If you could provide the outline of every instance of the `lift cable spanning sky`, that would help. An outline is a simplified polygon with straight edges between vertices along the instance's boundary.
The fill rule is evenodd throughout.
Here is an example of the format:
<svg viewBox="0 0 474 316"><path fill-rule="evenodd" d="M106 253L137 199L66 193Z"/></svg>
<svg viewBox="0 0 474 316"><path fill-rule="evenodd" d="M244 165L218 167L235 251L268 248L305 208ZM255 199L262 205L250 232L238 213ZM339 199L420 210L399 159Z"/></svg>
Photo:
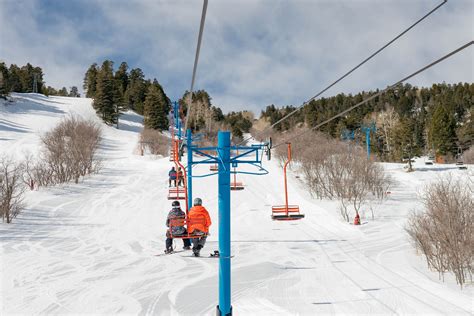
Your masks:
<svg viewBox="0 0 474 316"><path fill-rule="evenodd" d="M295 139L311 131L315 130L324 125L330 122L335 119L344 115L356 108L370 101L388 91L388 90L396 88L400 84L439 63L460 52L465 49L474 44L474 41L470 41L462 46L438 59L429 64L413 73L400 80L384 89L353 106L343 111L320 123L315 126L296 135L291 137L280 143L272 146L272 148L275 148L285 144L290 141Z"/></svg>
<svg viewBox="0 0 474 316"><path fill-rule="evenodd" d="M276 122L269 126L259 133L263 135L266 131L270 130L275 126L279 124L293 115L299 111L312 101L338 83L378 54L408 32L418 24L437 10L447 2L447 0L445 0L437 6L426 14L387 43L357 65L351 69L335 81L319 92L311 98ZM253 137L249 137L245 139L239 144L245 143Z"/></svg>
<svg viewBox="0 0 474 316"><path fill-rule="evenodd" d="M200 26L196 51L194 63L192 76L191 85L189 93L191 100L188 105L187 110L185 122L185 126L184 130L185 132L188 128L188 123L190 115L194 85L197 71L197 66L198 64L201 45L205 22L206 14L207 10L208 0L204 0L203 2L203 6Z"/></svg>

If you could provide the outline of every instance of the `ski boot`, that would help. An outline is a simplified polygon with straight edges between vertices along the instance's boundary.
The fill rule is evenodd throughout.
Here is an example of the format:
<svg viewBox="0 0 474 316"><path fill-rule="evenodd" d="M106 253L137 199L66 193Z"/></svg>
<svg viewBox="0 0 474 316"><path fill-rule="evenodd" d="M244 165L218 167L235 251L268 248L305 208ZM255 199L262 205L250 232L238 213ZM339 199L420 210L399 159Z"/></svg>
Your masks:
<svg viewBox="0 0 474 316"><path fill-rule="evenodd" d="M167 254L171 254L173 251L173 249L171 248L169 248L165 250L164 253Z"/></svg>
<svg viewBox="0 0 474 316"><path fill-rule="evenodd" d="M203 248L201 247L203 246L199 245L195 248L193 248L193 253L195 257L199 257L200 255L200 250Z"/></svg>

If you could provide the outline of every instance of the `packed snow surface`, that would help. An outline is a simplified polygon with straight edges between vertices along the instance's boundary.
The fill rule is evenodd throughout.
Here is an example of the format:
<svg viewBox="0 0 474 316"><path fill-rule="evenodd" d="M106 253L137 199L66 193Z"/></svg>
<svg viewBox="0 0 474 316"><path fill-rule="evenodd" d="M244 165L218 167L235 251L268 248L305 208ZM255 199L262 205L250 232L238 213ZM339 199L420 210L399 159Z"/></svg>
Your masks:
<svg viewBox="0 0 474 316"><path fill-rule="evenodd" d="M103 168L100 173L86 178L78 184L69 184L27 192L26 209L10 224L0 223L0 275L1 279L0 314L109 314L214 315L218 299L218 260L210 258L194 258L189 251L168 255L155 256L164 252L165 220L169 210L167 173L171 165L167 157L138 156L136 149L142 118L134 113L126 113L122 118L119 129L104 125L100 154L103 160ZM425 166L422 159L415 164L417 171L406 174L402 164L384 164L395 181L389 199L383 204L371 204L376 218L372 220L369 208L364 211L361 227L342 222L338 214L337 203L313 199L293 170L289 177L289 196L291 204L298 204L306 217L301 221L275 222L270 219L271 206L284 203L282 168L276 160L263 163L270 173L266 176L239 175L238 180L244 182L246 189L232 193L232 302L234 315L392 314L474 314L472 284L461 290L448 274L444 284L434 272L429 271L423 258L417 255L404 230L408 214L422 209L417 197L424 185L449 172L472 181L472 165L468 171L457 170L454 165ZM6 153L18 160L27 152L37 154L40 147L40 135L53 127L65 116L74 115L97 121L90 99L57 97L46 97L35 94L15 94L12 102L0 104L0 154ZM217 177L194 179L194 197L201 197L213 220L208 241L201 254L206 255L218 248ZM204 165L193 168L194 174L203 174L209 171ZM183 246L181 240L174 240L177 250Z"/></svg>

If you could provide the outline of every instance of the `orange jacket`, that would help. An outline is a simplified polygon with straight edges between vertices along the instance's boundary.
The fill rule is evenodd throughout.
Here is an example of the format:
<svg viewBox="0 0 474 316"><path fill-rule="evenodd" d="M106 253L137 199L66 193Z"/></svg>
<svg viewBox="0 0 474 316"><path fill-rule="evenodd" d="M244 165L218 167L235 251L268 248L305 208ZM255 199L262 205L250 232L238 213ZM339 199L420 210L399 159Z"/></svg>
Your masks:
<svg viewBox="0 0 474 316"><path fill-rule="evenodd" d="M195 206L190 209L188 214L188 218L190 222L188 226L188 232L192 234L195 229L208 233L209 229L209 227L211 224L211 220L208 211L202 206Z"/></svg>

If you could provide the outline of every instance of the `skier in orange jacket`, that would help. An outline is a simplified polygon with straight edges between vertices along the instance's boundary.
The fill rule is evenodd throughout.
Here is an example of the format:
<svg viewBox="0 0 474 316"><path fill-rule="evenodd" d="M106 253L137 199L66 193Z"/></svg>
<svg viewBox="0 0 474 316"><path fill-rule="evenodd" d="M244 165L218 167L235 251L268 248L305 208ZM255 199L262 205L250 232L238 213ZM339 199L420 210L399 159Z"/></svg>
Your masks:
<svg viewBox="0 0 474 316"><path fill-rule="evenodd" d="M197 258L200 254L200 250L204 247L209 230L209 227L212 223L208 212L205 207L202 206L202 200L199 198L195 198L193 202L193 207L189 210L188 217L189 222L188 225L188 229L189 233L200 237L193 238L193 253Z"/></svg>

